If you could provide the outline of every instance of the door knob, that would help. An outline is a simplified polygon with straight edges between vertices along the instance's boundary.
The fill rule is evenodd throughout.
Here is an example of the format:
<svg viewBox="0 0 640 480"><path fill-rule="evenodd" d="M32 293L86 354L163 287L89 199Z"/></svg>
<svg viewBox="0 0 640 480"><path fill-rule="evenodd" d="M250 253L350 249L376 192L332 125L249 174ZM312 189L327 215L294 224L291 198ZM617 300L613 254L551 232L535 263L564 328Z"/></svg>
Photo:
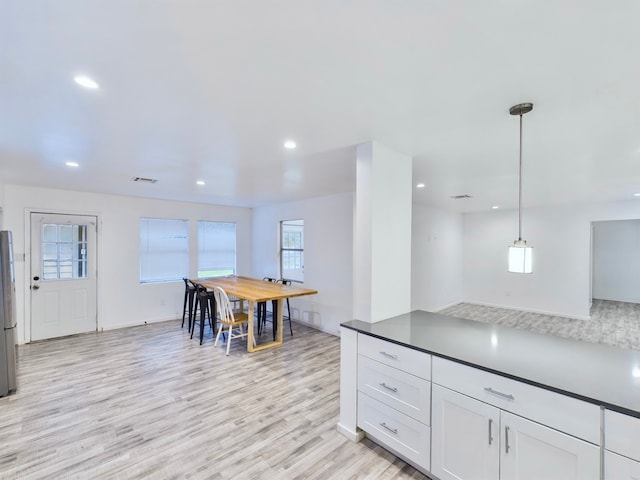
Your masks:
<svg viewBox="0 0 640 480"><path fill-rule="evenodd" d="M33 285L31 288L34 290L38 290L39 289L39 285Z"/></svg>

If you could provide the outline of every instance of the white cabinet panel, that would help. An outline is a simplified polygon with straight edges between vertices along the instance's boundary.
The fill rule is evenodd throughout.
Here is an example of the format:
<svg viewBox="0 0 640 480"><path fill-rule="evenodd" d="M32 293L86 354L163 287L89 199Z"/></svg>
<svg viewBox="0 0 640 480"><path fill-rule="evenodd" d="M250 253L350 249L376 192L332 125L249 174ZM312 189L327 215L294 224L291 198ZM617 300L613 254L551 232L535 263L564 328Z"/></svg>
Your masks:
<svg viewBox="0 0 640 480"><path fill-rule="evenodd" d="M631 458L640 462L640 418L633 417L609 410L605 410L605 448L609 450Z"/></svg>
<svg viewBox="0 0 640 480"><path fill-rule="evenodd" d="M430 400L430 382L395 368L387 366L364 356L358 355L358 389L366 394L383 402L405 414L410 416L427 425L430 424L431 409Z"/></svg>
<svg viewBox="0 0 640 480"><path fill-rule="evenodd" d="M515 415L502 411L501 416L501 480L600 480L600 451L599 447Z"/></svg>
<svg viewBox="0 0 640 480"><path fill-rule="evenodd" d="M500 414L497 408L434 384L432 390L433 415L432 420L432 473L443 480L480 480L499 479L499 456L500 440L499 429Z"/></svg>
<svg viewBox="0 0 640 480"><path fill-rule="evenodd" d="M429 427L368 396L362 392L358 392L358 426L367 432L367 434L380 444L389 448L426 471L430 469L430 443L431 433Z"/></svg>
<svg viewBox="0 0 640 480"><path fill-rule="evenodd" d="M514 413L596 444L600 444L600 408L596 405L540 388L496 374L437 357L433 357L433 382L493 405L501 409Z"/></svg>
<svg viewBox="0 0 640 480"><path fill-rule="evenodd" d="M605 473L604 480L640 480L640 462L631 459L605 450Z"/></svg>
<svg viewBox="0 0 640 480"><path fill-rule="evenodd" d="M358 353L385 364L399 369L426 380L430 380L431 376L431 357L429 354L366 335L362 334L358 334Z"/></svg>

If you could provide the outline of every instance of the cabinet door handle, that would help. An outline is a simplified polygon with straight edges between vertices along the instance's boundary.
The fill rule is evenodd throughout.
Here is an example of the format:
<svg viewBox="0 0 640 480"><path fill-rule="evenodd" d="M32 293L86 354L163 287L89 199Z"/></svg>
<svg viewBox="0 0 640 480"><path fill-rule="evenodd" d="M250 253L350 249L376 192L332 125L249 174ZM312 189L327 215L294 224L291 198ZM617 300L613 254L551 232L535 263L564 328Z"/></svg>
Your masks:
<svg viewBox="0 0 640 480"><path fill-rule="evenodd" d="M388 386L385 382L381 382L383 383L378 384L382 387L395 393L397 393L398 389L395 387Z"/></svg>
<svg viewBox="0 0 640 480"><path fill-rule="evenodd" d="M492 425L493 421L490 417L488 420L488 444L491 445L492 445L493 440L492 431Z"/></svg>
<svg viewBox="0 0 640 480"><path fill-rule="evenodd" d="M397 355L389 353L384 351L380 351L380 354L387 357L394 359L397 359L398 357Z"/></svg>
<svg viewBox="0 0 640 480"><path fill-rule="evenodd" d="M508 454L510 450L509 439L509 430L510 430L508 426L505 426L505 454Z"/></svg>
<svg viewBox="0 0 640 480"><path fill-rule="evenodd" d="M381 426L392 433L396 435L397 435L398 431L396 428L389 427L385 422L381 422L380 425Z"/></svg>
<svg viewBox="0 0 640 480"><path fill-rule="evenodd" d="M515 400L515 397L511 394L502 393L502 392L495 390L490 387L485 387L484 389L486 392L511 401Z"/></svg>

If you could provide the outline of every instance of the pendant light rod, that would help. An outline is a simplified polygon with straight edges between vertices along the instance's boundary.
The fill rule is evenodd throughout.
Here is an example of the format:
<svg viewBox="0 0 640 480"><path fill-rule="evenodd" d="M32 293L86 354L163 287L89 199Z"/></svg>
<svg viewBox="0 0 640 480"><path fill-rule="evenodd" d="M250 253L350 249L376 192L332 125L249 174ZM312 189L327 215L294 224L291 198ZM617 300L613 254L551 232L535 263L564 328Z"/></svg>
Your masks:
<svg viewBox="0 0 640 480"><path fill-rule="evenodd" d="M522 201L522 133L523 129L522 116L533 109L533 103L521 103L510 108L509 113L512 115L519 115L520 119L519 124L519 198L518 202L519 222L518 241L522 241L522 237L521 233L522 227L522 211L521 207Z"/></svg>
<svg viewBox="0 0 640 480"><path fill-rule="evenodd" d="M519 145L519 198L518 203L519 217L519 221L518 223L519 227L518 236L518 240L521 241L522 239L521 231L522 227L522 215L521 211L522 195L522 131L523 117L520 113L519 120L519 125L520 129L519 140L520 138Z"/></svg>

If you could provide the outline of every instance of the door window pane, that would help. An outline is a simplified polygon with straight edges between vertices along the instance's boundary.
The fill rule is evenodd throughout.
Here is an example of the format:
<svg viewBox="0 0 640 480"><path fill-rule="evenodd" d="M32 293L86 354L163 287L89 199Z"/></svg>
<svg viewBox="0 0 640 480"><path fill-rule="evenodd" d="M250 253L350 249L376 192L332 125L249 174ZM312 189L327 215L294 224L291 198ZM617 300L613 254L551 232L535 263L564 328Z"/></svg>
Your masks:
<svg viewBox="0 0 640 480"><path fill-rule="evenodd" d="M42 279L48 280L87 278L87 225L55 224L48 223L42 225L42 243L41 247Z"/></svg>

